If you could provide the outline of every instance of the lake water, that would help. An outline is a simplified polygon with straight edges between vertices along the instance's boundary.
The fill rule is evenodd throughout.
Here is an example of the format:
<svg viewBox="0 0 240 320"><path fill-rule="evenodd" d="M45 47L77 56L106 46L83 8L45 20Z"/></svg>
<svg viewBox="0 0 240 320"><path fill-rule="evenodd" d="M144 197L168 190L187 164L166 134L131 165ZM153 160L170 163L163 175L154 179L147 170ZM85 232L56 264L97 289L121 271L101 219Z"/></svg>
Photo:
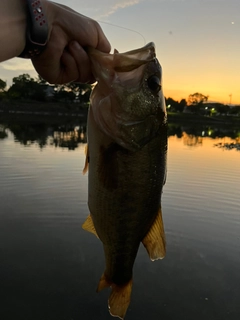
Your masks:
<svg viewBox="0 0 240 320"><path fill-rule="evenodd" d="M104 270L104 258L101 243L97 238L80 228L88 214L87 201L87 176L82 175L85 157L84 152L86 140L85 124L69 124L55 125L6 123L0 125L0 288L1 297L0 319L7 320L95 320L112 319L107 308L108 289L96 294L97 283ZM167 182L164 188L162 205L167 241L167 254L165 260L152 262L141 245L134 268L134 282L131 303L125 319L200 320L240 320L240 157L238 132L225 129L204 128L194 129L178 126L170 127Z"/></svg>

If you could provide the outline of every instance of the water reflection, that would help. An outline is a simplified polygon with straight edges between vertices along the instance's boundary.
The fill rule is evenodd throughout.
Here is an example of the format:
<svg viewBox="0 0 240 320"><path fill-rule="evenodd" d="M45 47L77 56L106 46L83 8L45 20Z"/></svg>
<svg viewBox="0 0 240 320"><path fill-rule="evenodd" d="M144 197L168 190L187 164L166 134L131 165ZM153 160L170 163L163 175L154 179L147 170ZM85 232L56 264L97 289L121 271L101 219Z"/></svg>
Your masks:
<svg viewBox="0 0 240 320"><path fill-rule="evenodd" d="M184 144L190 147L194 147L201 146L206 138L215 139L224 138L228 138L232 139L231 145L228 148L226 142L226 149L230 150L233 145L237 148L240 142L240 130L231 128L227 126L218 127L210 126L188 126L190 127L174 125L169 124L168 136L175 136L180 139L182 139ZM213 146L217 146L217 144L213 144Z"/></svg>
<svg viewBox="0 0 240 320"><path fill-rule="evenodd" d="M87 205L87 175L82 175L85 158L82 142L86 142L86 123L75 122L58 125L48 122L48 124L7 123L0 125L1 138L0 143L0 271L1 289L4 293L0 310L0 319L48 320L85 319L110 319L106 305L108 291L98 295L93 293L104 265L102 247L97 238L86 233L81 226L89 212ZM128 319L158 319L160 314L162 319L227 320L239 319L240 274L239 246L240 208L239 152L224 152L214 144L240 143L238 133L226 127L190 127L169 124L168 176L163 195L163 210L168 246L168 256L160 263L151 263L141 245L134 269L135 285ZM63 152L62 148L75 149L75 152Z"/></svg>
<svg viewBox="0 0 240 320"><path fill-rule="evenodd" d="M25 123L13 123L1 125L0 130L0 139L7 137L7 132L9 131L13 133L15 142L17 142L25 146L29 146L37 144L41 149L47 146L51 146L63 148L67 148L69 150L73 150L77 148L82 143L86 143L86 123L75 122L77 123L58 125L54 124L54 125L42 123L33 124Z"/></svg>
<svg viewBox="0 0 240 320"><path fill-rule="evenodd" d="M240 143L218 143L213 145L216 147L217 147L228 150L235 150L240 151Z"/></svg>
<svg viewBox="0 0 240 320"><path fill-rule="evenodd" d="M38 123L10 123L0 124L0 139L4 139L8 137L8 132L11 132L14 136L15 141L25 146L38 145L41 149L46 146L50 146L69 149L67 150L74 150L79 147L79 145L87 142L86 131L86 122L75 121L75 122L58 125L54 124ZM240 136L240 130L227 127L193 126L184 126L173 124L169 124L168 136L175 136L183 141L184 145L191 147L195 147L202 146L205 138L217 139L220 138L228 138L232 139L231 143L228 142L220 144L213 143L213 146L224 148L228 150L236 149L239 150Z"/></svg>
<svg viewBox="0 0 240 320"><path fill-rule="evenodd" d="M202 145L203 141L203 137L200 137L192 134L188 134L185 132L184 131L182 137L184 145L190 146L191 147L195 146Z"/></svg>
<svg viewBox="0 0 240 320"><path fill-rule="evenodd" d="M55 147L66 148L70 150L73 150L77 148L80 143L86 143L86 124L83 125L79 124L81 125L70 127L67 126L59 127L52 132L52 135L49 140L49 144L55 146Z"/></svg>

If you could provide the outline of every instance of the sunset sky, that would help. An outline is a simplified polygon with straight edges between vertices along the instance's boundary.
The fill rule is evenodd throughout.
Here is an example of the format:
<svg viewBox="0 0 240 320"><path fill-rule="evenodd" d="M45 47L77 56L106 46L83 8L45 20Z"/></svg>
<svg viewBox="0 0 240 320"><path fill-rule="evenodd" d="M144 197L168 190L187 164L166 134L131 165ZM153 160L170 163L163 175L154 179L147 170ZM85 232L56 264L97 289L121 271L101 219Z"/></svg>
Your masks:
<svg viewBox="0 0 240 320"><path fill-rule="evenodd" d="M187 99L189 95L198 92L209 96L209 101L216 101L224 103L240 104L240 0L97 0L89 0L85 1L79 0L58 0L59 3L64 3L81 13L99 21L112 46L121 52L131 50L142 46L151 41L155 42L158 58L163 68L163 87L165 96L178 100L183 98ZM35 78L36 74L29 61L21 59L13 59L0 64L0 78L10 84L13 77L23 73L28 73ZM109 24L113 24L124 28L115 27ZM134 30L134 32L123 28Z"/></svg>

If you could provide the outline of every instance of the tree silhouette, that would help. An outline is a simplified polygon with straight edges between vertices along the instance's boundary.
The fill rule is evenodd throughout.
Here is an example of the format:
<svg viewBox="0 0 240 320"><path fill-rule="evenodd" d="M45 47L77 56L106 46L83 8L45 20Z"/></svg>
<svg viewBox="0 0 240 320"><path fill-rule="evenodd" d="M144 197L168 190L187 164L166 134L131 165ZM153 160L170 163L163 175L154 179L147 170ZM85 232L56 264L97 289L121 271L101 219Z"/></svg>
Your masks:
<svg viewBox="0 0 240 320"><path fill-rule="evenodd" d="M89 101L89 99L92 89L91 85L72 82L67 84L57 85L54 88L55 92L55 99L58 101L68 101L72 102L73 101L81 103L85 103Z"/></svg>
<svg viewBox="0 0 240 320"><path fill-rule="evenodd" d="M166 98L166 104L168 108L169 106L169 111L182 112L183 112L184 109L187 104L187 101L184 99L181 100L180 103L169 97L170 98Z"/></svg>
<svg viewBox="0 0 240 320"><path fill-rule="evenodd" d="M0 80L0 92L4 92L6 88L6 84L7 86L6 82L1 79Z"/></svg>
<svg viewBox="0 0 240 320"><path fill-rule="evenodd" d="M6 88L7 83L6 82L0 79L0 100L4 99L4 98L6 95L6 90L5 92Z"/></svg>
<svg viewBox="0 0 240 320"><path fill-rule="evenodd" d="M203 103L208 101L208 96L206 96L200 93L193 93L195 94L190 94L188 98L188 104L191 105L199 105L203 104Z"/></svg>

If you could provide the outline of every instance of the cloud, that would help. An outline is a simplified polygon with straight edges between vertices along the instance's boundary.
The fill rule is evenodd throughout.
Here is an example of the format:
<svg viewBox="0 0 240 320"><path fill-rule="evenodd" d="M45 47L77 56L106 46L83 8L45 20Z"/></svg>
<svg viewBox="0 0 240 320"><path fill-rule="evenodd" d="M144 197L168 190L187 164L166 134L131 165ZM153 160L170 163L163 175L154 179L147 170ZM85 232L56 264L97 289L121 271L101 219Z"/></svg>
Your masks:
<svg viewBox="0 0 240 320"><path fill-rule="evenodd" d="M1 63L0 66L0 77L2 80L7 82L7 87L11 86L13 78L25 73L29 74L31 77L36 78L37 74L32 65L30 60L17 58L15 58Z"/></svg>
<svg viewBox="0 0 240 320"><path fill-rule="evenodd" d="M114 6L110 7L109 11L105 13L106 14L101 17L107 17L113 14L120 9L123 9L128 7L133 6L141 2L141 0L132 0L130 1L123 1L117 2Z"/></svg>
<svg viewBox="0 0 240 320"><path fill-rule="evenodd" d="M11 71L32 71L33 69L33 67L31 61L26 59L15 58L1 63L1 67L6 70Z"/></svg>
<svg viewBox="0 0 240 320"><path fill-rule="evenodd" d="M129 0L121 1L117 0L119 1L111 1L111 3L114 2L116 3L113 5L109 5L104 13L100 13L100 19L102 18L106 18L117 12L119 10L139 4L139 3L145 1L143 0Z"/></svg>
<svg viewBox="0 0 240 320"><path fill-rule="evenodd" d="M146 1L144 0L102 0L97 3L99 4L96 4L96 0L90 0L83 2L79 3L79 0L69 0L67 4L70 7L77 11L92 17L95 19L104 18L106 18L118 11L118 10L126 8L132 6L136 5L141 2ZM58 0L59 3L66 4L66 0ZM164 0L159 0L162 1Z"/></svg>

